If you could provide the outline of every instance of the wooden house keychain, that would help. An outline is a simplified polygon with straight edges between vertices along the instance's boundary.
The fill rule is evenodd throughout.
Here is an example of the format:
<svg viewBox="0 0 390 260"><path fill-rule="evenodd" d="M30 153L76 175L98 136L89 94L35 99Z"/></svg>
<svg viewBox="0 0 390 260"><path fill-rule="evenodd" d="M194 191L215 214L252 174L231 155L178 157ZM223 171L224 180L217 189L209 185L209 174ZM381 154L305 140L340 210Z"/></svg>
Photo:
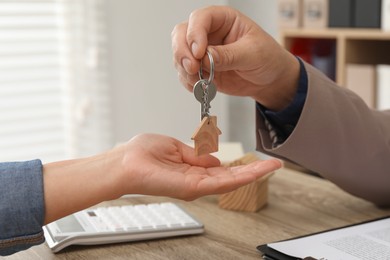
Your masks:
<svg viewBox="0 0 390 260"><path fill-rule="evenodd" d="M210 63L210 72L209 79L207 80L203 78L203 71L202 69L203 63L201 62L199 73L200 80L196 82L193 88L193 92L195 97L201 104L201 122L193 135L191 139L194 140L194 146L196 155L208 154L218 151L218 140L219 136L222 132L220 130L217 126L217 116L210 116L209 109L211 108L210 103L215 97L217 92L216 87L213 83L214 73L214 62L211 53L207 51Z"/></svg>

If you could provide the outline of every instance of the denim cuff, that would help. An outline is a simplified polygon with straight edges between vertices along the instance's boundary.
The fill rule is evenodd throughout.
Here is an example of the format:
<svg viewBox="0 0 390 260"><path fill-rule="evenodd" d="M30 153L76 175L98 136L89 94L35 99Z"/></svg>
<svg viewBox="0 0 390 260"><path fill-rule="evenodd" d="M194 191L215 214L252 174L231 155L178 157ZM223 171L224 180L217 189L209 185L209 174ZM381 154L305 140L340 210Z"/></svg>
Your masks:
<svg viewBox="0 0 390 260"><path fill-rule="evenodd" d="M42 228L44 221L44 193L43 186L42 163L39 159L25 162L12 162L0 163L0 188L1 192L0 205L0 255L8 255L41 243L45 240L44 239Z"/></svg>

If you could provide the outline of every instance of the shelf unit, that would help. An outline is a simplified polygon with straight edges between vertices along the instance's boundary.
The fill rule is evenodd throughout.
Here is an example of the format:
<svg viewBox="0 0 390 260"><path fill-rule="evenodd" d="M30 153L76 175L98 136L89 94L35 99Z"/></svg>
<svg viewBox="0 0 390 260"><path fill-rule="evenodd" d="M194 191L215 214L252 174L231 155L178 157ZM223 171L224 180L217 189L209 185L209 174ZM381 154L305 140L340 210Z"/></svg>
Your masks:
<svg viewBox="0 0 390 260"><path fill-rule="evenodd" d="M342 28L310 29L298 28L296 29L284 29L280 30L280 42L286 49L290 50L291 44L293 40L298 38L313 39L330 39L335 40L336 48L336 66L335 70L336 74L336 81L339 85L344 86L346 82L345 72L346 64L352 63L359 64L390 64L390 32L385 32L379 29L364 29Z"/></svg>
<svg viewBox="0 0 390 260"><path fill-rule="evenodd" d="M336 55L335 66L335 79L337 84L344 87L346 83L346 64L390 64L390 32L385 32L379 29L365 29L343 28L308 29L304 28L288 28L280 30L280 44L290 51L293 40L298 39L298 38L307 39L330 39L335 41ZM300 170L301 171L318 176L317 174L292 163L286 162L286 167Z"/></svg>

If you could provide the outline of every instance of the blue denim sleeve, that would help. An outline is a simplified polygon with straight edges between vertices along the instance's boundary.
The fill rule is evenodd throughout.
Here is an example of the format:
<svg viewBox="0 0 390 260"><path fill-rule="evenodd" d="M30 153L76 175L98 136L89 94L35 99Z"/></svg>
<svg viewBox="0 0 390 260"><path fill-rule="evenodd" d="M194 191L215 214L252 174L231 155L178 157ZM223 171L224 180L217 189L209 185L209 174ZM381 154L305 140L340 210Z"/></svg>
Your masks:
<svg viewBox="0 0 390 260"><path fill-rule="evenodd" d="M267 109L258 103L256 104L258 112L264 116L272 126L273 130L275 130L277 136L279 140L283 141L287 139L294 129L298 121L305 103L306 98L307 94L308 82L307 73L303 63L299 58L297 58L300 64L300 73L297 92L292 102L284 110L276 112Z"/></svg>
<svg viewBox="0 0 390 260"><path fill-rule="evenodd" d="M12 162L0 163L0 252L0 256L9 255L19 251L24 250L34 245L44 242L44 237L42 227L44 220L44 200L43 185L42 164L40 160L33 160L24 162Z"/></svg>

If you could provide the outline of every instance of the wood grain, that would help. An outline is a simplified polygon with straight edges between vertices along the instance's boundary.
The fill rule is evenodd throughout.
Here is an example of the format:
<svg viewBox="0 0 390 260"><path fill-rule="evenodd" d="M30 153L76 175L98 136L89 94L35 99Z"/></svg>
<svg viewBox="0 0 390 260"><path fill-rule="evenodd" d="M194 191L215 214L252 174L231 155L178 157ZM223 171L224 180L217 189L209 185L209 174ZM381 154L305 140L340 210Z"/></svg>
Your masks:
<svg viewBox="0 0 390 260"><path fill-rule="evenodd" d="M178 204L202 222L205 226L205 233L200 235L173 238L150 241L126 243L101 246L72 246L57 254L53 254L45 243L3 259L31 260L40 259L136 259L148 260L161 259L213 259L250 259L258 260L262 258L256 250L257 245L295 237L339 227L389 215L390 209L381 209L368 202L346 193L328 181L287 169L279 169L269 180L269 193L267 206L257 212L240 212L221 209L218 205L218 196L209 196L190 202L185 202L169 198L144 196L125 198L100 204L99 206L163 202L170 201Z"/></svg>
<svg viewBox="0 0 390 260"><path fill-rule="evenodd" d="M210 116L208 117L204 117L200 124L192 136L192 140L194 140L194 147L196 155L211 154L209 153L217 152L219 147L219 136L222 132L220 130L217 126L217 116Z"/></svg>
<svg viewBox="0 0 390 260"><path fill-rule="evenodd" d="M254 182L244 186L236 190L219 196L219 206L224 209L240 211L256 212L257 211L266 205L267 201L268 193L268 178L273 174L271 173L261 178ZM254 162L260 159L253 153L248 153L242 157L226 165L230 167L240 165L245 165Z"/></svg>

